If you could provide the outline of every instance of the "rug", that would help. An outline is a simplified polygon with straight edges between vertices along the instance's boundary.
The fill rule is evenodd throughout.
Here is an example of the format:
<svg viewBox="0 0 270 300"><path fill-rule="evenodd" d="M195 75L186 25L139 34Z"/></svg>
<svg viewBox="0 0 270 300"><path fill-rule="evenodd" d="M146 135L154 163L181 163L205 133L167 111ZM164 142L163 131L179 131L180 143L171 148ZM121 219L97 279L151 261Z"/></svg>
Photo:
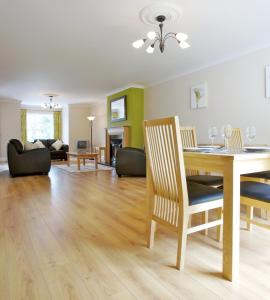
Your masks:
<svg viewBox="0 0 270 300"><path fill-rule="evenodd" d="M8 170L8 164L4 163L5 164L0 164L0 172L3 172Z"/></svg>
<svg viewBox="0 0 270 300"><path fill-rule="evenodd" d="M103 164L98 164L98 169L95 169L95 164L93 163L88 163L84 166L82 163L79 170L78 171L77 164L71 164L69 168L66 164L53 165L58 168L59 168L68 172L75 173L93 172L106 171L112 171L114 168L107 166L101 165Z"/></svg>

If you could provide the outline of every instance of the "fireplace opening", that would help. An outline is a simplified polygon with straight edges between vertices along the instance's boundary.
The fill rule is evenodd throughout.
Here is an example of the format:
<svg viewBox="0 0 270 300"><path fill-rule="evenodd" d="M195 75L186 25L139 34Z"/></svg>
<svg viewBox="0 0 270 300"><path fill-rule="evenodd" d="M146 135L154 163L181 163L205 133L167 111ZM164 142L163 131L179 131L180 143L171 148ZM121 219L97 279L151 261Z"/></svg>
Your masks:
<svg viewBox="0 0 270 300"><path fill-rule="evenodd" d="M110 147L110 161L112 166L115 166L116 160L116 156L118 149L122 148L122 138L120 138L117 136L111 136Z"/></svg>

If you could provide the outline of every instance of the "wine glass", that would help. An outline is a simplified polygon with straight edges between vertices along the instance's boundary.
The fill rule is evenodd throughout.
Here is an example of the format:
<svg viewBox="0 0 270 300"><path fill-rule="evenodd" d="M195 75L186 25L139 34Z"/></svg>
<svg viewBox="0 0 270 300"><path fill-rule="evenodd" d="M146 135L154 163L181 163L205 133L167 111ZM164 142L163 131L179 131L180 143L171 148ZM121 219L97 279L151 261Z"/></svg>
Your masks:
<svg viewBox="0 0 270 300"><path fill-rule="evenodd" d="M256 128L254 126L250 126L246 128L246 136L249 142L250 144L255 137L256 135Z"/></svg>
<svg viewBox="0 0 270 300"><path fill-rule="evenodd" d="M232 127L230 124L229 124L225 126L224 124L221 128L221 135L224 140L225 148L228 148L228 140L231 138L232 134Z"/></svg>
<svg viewBox="0 0 270 300"><path fill-rule="evenodd" d="M217 127L213 126L214 127L210 127L208 130L208 134L209 138L211 140L211 144L213 147L214 143L214 140L217 135L218 135L218 131Z"/></svg>

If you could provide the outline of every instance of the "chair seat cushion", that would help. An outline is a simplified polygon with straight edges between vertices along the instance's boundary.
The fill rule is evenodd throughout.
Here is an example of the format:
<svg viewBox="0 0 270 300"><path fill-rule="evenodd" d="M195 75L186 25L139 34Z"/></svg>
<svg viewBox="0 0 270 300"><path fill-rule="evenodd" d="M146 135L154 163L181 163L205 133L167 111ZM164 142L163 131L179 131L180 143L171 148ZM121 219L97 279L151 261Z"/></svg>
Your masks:
<svg viewBox="0 0 270 300"><path fill-rule="evenodd" d="M248 181L243 181L245 182L241 182L241 196L242 196L258 200L266 202L270 202L270 185L258 182Z"/></svg>
<svg viewBox="0 0 270 300"><path fill-rule="evenodd" d="M218 186L223 184L223 178L222 176L206 175L193 175L191 176L187 176L187 181L194 182L205 185L210 186Z"/></svg>
<svg viewBox="0 0 270 300"><path fill-rule="evenodd" d="M264 171L262 172L252 173L241 175L245 177L257 178L270 180L270 171Z"/></svg>
<svg viewBox="0 0 270 300"><path fill-rule="evenodd" d="M220 189L213 188L208 186L192 182L187 182L187 186L189 199L189 205L194 205L204 203L221 199L223 199L223 191Z"/></svg>

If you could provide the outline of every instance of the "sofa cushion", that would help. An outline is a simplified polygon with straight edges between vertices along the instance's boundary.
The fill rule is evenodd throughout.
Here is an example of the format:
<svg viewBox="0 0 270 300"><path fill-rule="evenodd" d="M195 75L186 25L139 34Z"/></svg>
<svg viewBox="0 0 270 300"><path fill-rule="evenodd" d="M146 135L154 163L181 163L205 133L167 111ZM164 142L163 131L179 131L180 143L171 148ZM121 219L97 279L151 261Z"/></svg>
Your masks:
<svg viewBox="0 0 270 300"><path fill-rule="evenodd" d="M51 146L54 148L56 149L54 150L60 150L62 148L63 144L63 142L59 140L55 141Z"/></svg>
<svg viewBox="0 0 270 300"><path fill-rule="evenodd" d="M17 153L21 154L23 151L23 146L21 142L19 140L15 139L11 139L10 142L15 148L17 152Z"/></svg>
<svg viewBox="0 0 270 300"><path fill-rule="evenodd" d="M35 149L38 149L39 148L38 144L34 143L33 143L26 141L26 143L24 145L24 150L27 151Z"/></svg>
<svg viewBox="0 0 270 300"><path fill-rule="evenodd" d="M45 145L39 140L38 139L35 143L35 145L36 145L40 148L45 148Z"/></svg>
<svg viewBox="0 0 270 300"><path fill-rule="evenodd" d="M48 147L52 146L53 143L56 142L56 139L47 139L46 142L47 140L47 145Z"/></svg>

